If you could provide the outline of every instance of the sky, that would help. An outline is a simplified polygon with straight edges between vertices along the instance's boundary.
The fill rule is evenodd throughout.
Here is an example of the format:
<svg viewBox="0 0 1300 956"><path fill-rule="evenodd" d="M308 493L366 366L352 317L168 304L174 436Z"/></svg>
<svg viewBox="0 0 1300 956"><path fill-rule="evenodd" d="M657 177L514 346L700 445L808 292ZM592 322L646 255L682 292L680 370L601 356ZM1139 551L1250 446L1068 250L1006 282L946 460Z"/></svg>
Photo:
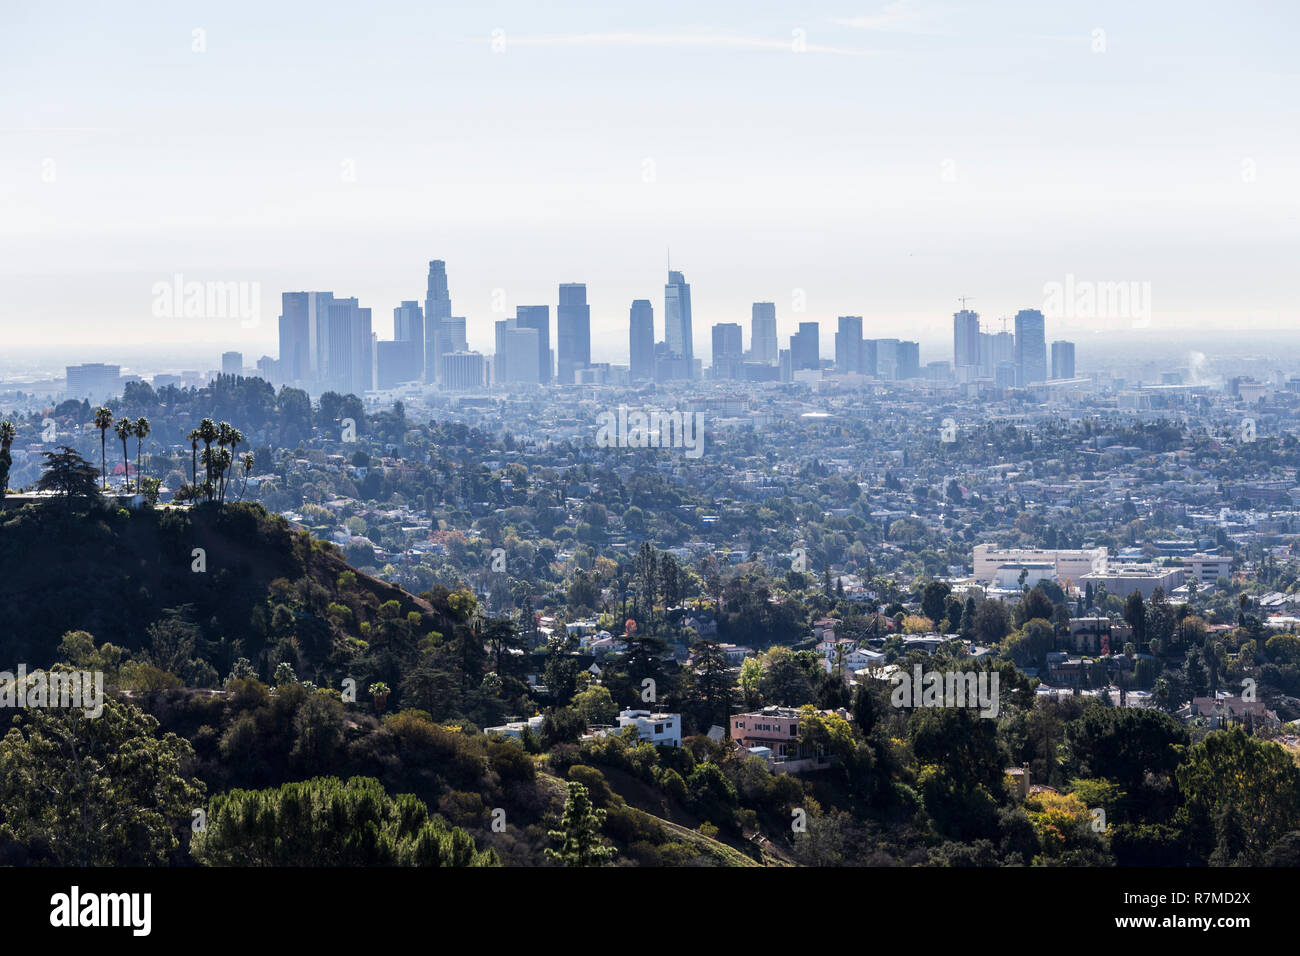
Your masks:
<svg viewBox="0 0 1300 956"><path fill-rule="evenodd" d="M9 348L65 348L68 361L113 361L115 346L198 348L274 355L281 291L321 289L358 297L386 339L399 301L423 298L428 260L446 260L454 314L467 316L471 347L491 351L492 323L525 304L555 304L559 282L588 283L594 360L626 361L630 300L650 298L661 339L667 263L692 283L696 355L708 360L713 322L741 322L747 345L751 302L775 301L782 344L800 321L822 321L821 352L832 356L835 316L863 315L866 336L921 340L923 362L951 358L951 316L963 295L992 331L1022 307L1048 310L1048 339L1095 336L1295 328L1300 317L1292 274L1300 252L1300 71L1294 52L1300 9L1295 3L1077 2L932 3L925 0L810 2L513 3L135 2L124 4L6 0L0 7L0 329ZM207 306L189 315L160 291L180 283L236 283L254 308ZM1076 296L1101 284L1123 284L1132 302L1107 308ZM1043 309L1052 288L1074 290L1064 309Z"/></svg>

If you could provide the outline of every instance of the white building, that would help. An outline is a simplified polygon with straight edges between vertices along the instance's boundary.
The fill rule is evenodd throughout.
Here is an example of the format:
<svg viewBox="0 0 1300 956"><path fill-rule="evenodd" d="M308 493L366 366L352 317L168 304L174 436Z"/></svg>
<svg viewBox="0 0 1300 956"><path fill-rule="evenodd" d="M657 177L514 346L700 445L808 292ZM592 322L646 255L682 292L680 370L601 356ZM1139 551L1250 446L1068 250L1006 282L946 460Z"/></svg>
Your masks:
<svg viewBox="0 0 1300 956"><path fill-rule="evenodd" d="M1077 584L1081 576L1095 569L1104 568L1108 552L1106 548L1078 549L1001 549L992 544L979 544L973 548L974 577L977 582L987 584L993 582L997 571L1002 565L1049 562L1055 567L1057 581L1069 580Z"/></svg>
<svg viewBox="0 0 1300 956"><path fill-rule="evenodd" d="M628 709L621 711L617 718L620 730L630 727L636 727L641 740L660 746L681 747L681 714Z"/></svg>

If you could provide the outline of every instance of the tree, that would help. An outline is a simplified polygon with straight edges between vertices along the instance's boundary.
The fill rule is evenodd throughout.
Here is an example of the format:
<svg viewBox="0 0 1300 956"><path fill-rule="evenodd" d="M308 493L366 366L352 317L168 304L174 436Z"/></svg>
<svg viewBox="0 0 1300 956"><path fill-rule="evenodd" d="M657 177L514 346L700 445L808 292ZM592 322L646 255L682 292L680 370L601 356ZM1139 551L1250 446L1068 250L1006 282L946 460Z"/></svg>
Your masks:
<svg viewBox="0 0 1300 956"><path fill-rule="evenodd" d="M1147 618L1144 600L1140 591L1134 590L1124 603L1123 616L1132 629L1133 639L1141 652L1144 648L1146 635Z"/></svg>
<svg viewBox="0 0 1300 956"><path fill-rule="evenodd" d="M260 791L236 790L214 797L205 828L193 838L191 855L208 866L401 866L474 867L499 865L495 850L478 851L470 834L458 828L448 828L440 817L430 815L425 803L411 793L390 797L376 778L354 777L344 782L335 777L321 777Z"/></svg>
<svg viewBox="0 0 1300 956"><path fill-rule="evenodd" d="M134 424L130 419L123 417L117 421L114 427L115 433L123 445L125 490L129 493L131 489L127 443L128 438L134 434Z"/></svg>
<svg viewBox="0 0 1300 956"><path fill-rule="evenodd" d="M588 725L613 725L618 715L618 707L608 689L600 684L593 684L573 697L572 706L581 714Z"/></svg>
<svg viewBox="0 0 1300 956"><path fill-rule="evenodd" d="M946 601L951 591L951 586L944 582L930 581L924 587L921 599L921 611L924 616L937 623L944 619L946 612Z"/></svg>
<svg viewBox="0 0 1300 956"><path fill-rule="evenodd" d="M55 452L41 452L46 461L45 470L37 483L37 490L53 492L70 505L75 501L96 501L100 496L92 465L86 461L71 447L61 445Z"/></svg>
<svg viewBox="0 0 1300 956"><path fill-rule="evenodd" d="M201 437L199 429L191 429L187 436L192 448L192 487L197 489L198 485L197 480L197 451L198 443Z"/></svg>
<svg viewBox="0 0 1300 956"><path fill-rule="evenodd" d="M761 682L763 674L762 662L757 656L745 658L742 662L738 681L745 708L749 710L755 710L761 703Z"/></svg>
<svg viewBox="0 0 1300 956"><path fill-rule="evenodd" d="M140 466L142 445L143 441L150 433L151 429L151 425L148 419L142 416L137 418L133 426L133 433L137 440L137 467L136 471L137 479L137 490L141 490L143 486L140 483L142 472Z"/></svg>
<svg viewBox="0 0 1300 956"><path fill-rule="evenodd" d="M219 437L220 433L217 424L210 418L203 418L197 430L199 439L204 443L205 447L203 458L206 470L206 495L210 501L213 496L213 470L214 460L211 450L211 446Z"/></svg>
<svg viewBox="0 0 1300 956"><path fill-rule="evenodd" d="M101 715L91 718L80 708L31 709L14 718L14 725L0 743L0 838L20 843L35 860L61 866L148 865L166 863L179 846L178 832L190 822L192 809L201 806L205 789L199 781L187 778L181 769L195 758L191 744L171 733L157 737L158 720L137 708L105 696Z"/></svg>
<svg viewBox="0 0 1300 956"><path fill-rule="evenodd" d="M560 829L548 831L548 836L561 844L558 849L547 848L545 852L547 858L566 867L586 867L602 865L616 853L615 849L602 843L600 832L607 811L594 809L586 786L576 781L568 781L567 786L568 793L560 824Z"/></svg>
<svg viewBox="0 0 1300 956"><path fill-rule="evenodd" d="M7 491L8 477L11 469L12 459L10 448L16 437L16 429L13 422L7 421L0 421L0 501L4 501Z"/></svg>
<svg viewBox="0 0 1300 956"><path fill-rule="evenodd" d="M730 712L732 683L729 663L720 643L707 639L700 639L694 646L693 681L696 698L708 723L726 726Z"/></svg>
<svg viewBox="0 0 1300 956"><path fill-rule="evenodd" d="M1211 862L1222 865L1259 865L1268 851L1288 833L1300 827L1300 770L1281 746L1248 736L1240 727L1209 733L1202 742L1188 750L1175 775L1185 800L1180 816L1187 832L1207 850L1212 838Z"/></svg>
<svg viewBox="0 0 1300 956"><path fill-rule="evenodd" d="M100 406L94 413L93 424L101 431L101 467L103 487L107 489L106 456L106 431L113 426L113 419L112 412L107 406Z"/></svg>

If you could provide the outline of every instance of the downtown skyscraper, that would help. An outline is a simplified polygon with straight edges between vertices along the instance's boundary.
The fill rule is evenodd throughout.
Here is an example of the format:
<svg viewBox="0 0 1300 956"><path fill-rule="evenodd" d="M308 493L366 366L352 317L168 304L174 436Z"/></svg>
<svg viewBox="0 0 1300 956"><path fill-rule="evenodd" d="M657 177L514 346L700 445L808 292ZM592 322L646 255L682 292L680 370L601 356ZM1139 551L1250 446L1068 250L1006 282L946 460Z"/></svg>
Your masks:
<svg viewBox="0 0 1300 956"><path fill-rule="evenodd" d="M1047 350L1045 336L1045 320L1042 312L1034 309L1019 310L1015 318L1015 359L1017 379L1016 384L1022 386L1045 381L1048 376Z"/></svg>
<svg viewBox="0 0 1300 956"><path fill-rule="evenodd" d="M550 307L546 305L524 305L516 307L515 327L526 329L532 329L537 332L538 374L536 381L542 384L550 384L554 379L550 329Z"/></svg>
<svg viewBox="0 0 1300 956"><path fill-rule="evenodd" d="M767 365L776 365L779 355L775 306L773 302L754 302L751 308L751 343L750 360L755 363Z"/></svg>
<svg viewBox="0 0 1300 956"><path fill-rule="evenodd" d="M668 358L674 363L674 378L692 378L694 374L693 338L690 287L681 272L670 270L665 288L665 338Z"/></svg>
<svg viewBox="0 0 1300 956"><path fill-rule="evenodd" d="M629 345L630 377L632 381L649 381L654 379L655 362L654 323L652 302L646 299L637 299L632 302L630 310Z"/></svg>
<svg viewBox="0 0 1300 956"><path fill-rule="evenodd" d="M424 313L425 330L424 335L425 356L423 374L424 382L436 382L440 354L457 350L446 342L447 324L451 318L451 307L445 262L441 260L431 260L429 266Z"/></svg>
<svg viewBox="0 0 1300 956"><path fill-rule="evenodd" d="M578 381L578 372L591 364L590 343L590 309L586 297L586 286L582 283L564 283L559 286L559 301L557 309L557 379L560 384L572 384Z"/></svg>
<svg viewBox="0 0 1300 956"><path fill-rule="evenodd" d="M953 315L954 325L954 369L960 369L964 367L975 367L980 365L980 332L979 315L975 311L964 308Z"/></svg>

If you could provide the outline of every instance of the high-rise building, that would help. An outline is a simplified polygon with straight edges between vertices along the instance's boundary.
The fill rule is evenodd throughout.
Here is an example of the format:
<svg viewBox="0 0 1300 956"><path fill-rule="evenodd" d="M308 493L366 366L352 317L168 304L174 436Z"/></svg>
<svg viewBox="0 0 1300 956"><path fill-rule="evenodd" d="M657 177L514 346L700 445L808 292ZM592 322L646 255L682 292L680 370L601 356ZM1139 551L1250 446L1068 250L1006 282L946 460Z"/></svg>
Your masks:
<svg viewBox="0 0 1300 956"><path fill-rule="evenodd" d="M862 332L863 324L861 316L839 316L838 321L838 329L835 336L835 363L837 371L844 373L857 373L862 371Z"/></svg>
<svg viewBox="0 0 1300 956"><path fill-rule="evenodd" d="M653 308L650 300L640 299L632 301L630 312L629 348L630 374L631 381L648 381L653 379L655 362L654 349L654 331Z"/></svg>
<svg viewBox="0 0 1300 956"><path fill-rule="evenodd" d="M516 307L516 327L535 329L538 334L538 376L537 381L543 384L550 384L553 379L553 361L550 332L550 307L546 305L526 305Z"/></svg>
<svg viewBox="0 0 1300 956"><path fill-rule="evenodd" d="M119 396L121 389L121 373L120 366L97 363L89 363L75 366L66 366L67 391L68 397L80 400L93 400L102 401Z"/></svg>
<svg viewBox="0 0 1300 956"><path fill-rule="evenodd" d="M687 378L694 361L693 346L692 315L690 293L690 286L685 280L682 272L670 270L668 281L665 287L665 306L666 340L670 357L684 360Z"/></svg>
<svg viewBox="0 0 1300 956"><path fill-rule="evenodd" d="M898 379L912 379L921 377L921 371L919 351L919 343L912 341L900 341L897 347L897 367L896 374Z"/></svg>
<svg viewBox="0 0 1300 956"><path fill-rule="evenodd" d="M996 378L996 369L1004 363L1016 364L1015 335L1007 330L994 333L979 333L979 375L985 378Z"/></svg>
<svg viewBox="0 0 1300 956"><path fill-rule="evenodd" d="M776 365L778 359L779 350L778 345L775 306L773 302L755 302L752 306L751 331L751 353L750 360L755 363Z"/></svg>
<svg viewBox="0 0 1300 956"><path fill-rule="evenodd" d="M476 351L464 351L445 352L441 357L442 366L439 375L441 387L447 390L468 390L482 388L485 384L486 365L483 355Z"/></svg>
<svg viewBox="0 0 1300 956"><path fill-rule="evenodd" d="M307 382L315 365L314 348L315 337L312 328L311 299L318 294L305 292L283 292L282 297L282 313L279 319L279 374L281 381L291 384L299 384Z"/></svg>
<svg viewBox="0 0 1300 956"><path fill-rule="evenodd" d="M979 314L972 310L963 309L954 314L954 367L959 369L964 366L978 366L980 362L980 337Z"/></svg>
<svg viewBox="0 0 1300 956"><path fill-rule="evenodd" d="M1071 379L1075 377L1075 343L1059 339L1051 344L1051 379Z"/></svg>
<svg viewBox="0 0 1300 956"><path fill-rule="evenodd" d="M330 297L328 313L319 317L317 339L319 361L315 384L325 391L335 391L359 396L373 388L373 365L371 309L360 307L357 298L337 299Z"/></svg>
<svg viewBox="0 0 1300 956"><path fill-rule="evenodd" d="M495 353L493 357L493 383L523 383L540 384L540 370L538 360L540 338L538 329L520 326L516 317L495 322Z"/></svg>
<svg viewBox="0 0 1300 956"><path fill-rule="evenodd" d="M429 263L424 315L425 382L436 382L439 365L439 357L442 353L455 350L446 343L445 323L451 318L451 305L445 263L441 260L434 260Z"/></svg>
<svg viewBox="0 0 1300 956"><path fill-rule="evenodd" d="M243 362L242 353L235 351L228 351L221 354L221 365L222 375L229 376L241 376L243 373Z"/></svg>
<svg viewBox="0 0 1300 956"><path fill-rule="evenodd" d="M737 323L717 323L712 328L712 370L714 378L725 379L740 379L744 356L742 327Z"/></svg>
<svg viewBox="0 0 1300 956"><path fill-rule="evenodd" d="M862 374L874 377L878 375L878 348L877 341L873 339L863 339L860 352L859 369Z"/></svg>
<svg viewBox="0 0 1300 956"><path fill-rule="evenodd" d="M1017 369L1017 385L1021 387L1046 380L1048 373L1044 315L1040 310L1028 309L1019 311L1015 318L1015 361Z"/></svg>
<svg viewBox="0 0 1300 956"><path fill-rule="evenodd" d="M557 378L560 384L573 384L576 380L576 372L590 364L590 308L587 303L585 283L566 283L559 286L559 303L557 309Z"/></svg>
<svg viewBox="0 0 1300 956"><path fill-rule="evenodd" d="M899 356L900 339L874 339L876 358L875 364L876 370L876 377L886 380L894 380L898 378L900 365Z"/></svg>
<svg viewBox="0 0 1300 956"><path fill-rule="evenodd" d="M819 323L813 322L799 322L799 331L790 338L790 348L792 367L794 371L809 369L816 369L820 367L819 335Z"/></svg>

